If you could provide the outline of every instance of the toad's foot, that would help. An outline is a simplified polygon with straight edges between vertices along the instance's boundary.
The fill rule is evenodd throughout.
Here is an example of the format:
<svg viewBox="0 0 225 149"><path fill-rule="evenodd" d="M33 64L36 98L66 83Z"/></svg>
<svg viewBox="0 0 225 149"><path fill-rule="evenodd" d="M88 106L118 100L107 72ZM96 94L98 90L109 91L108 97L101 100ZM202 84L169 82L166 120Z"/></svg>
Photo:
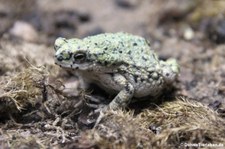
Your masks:
<svg viewBox="0 0 225 149"><path fill-rule="evenodd" d="M86 105L91 108L98 109L102 109L104 107L108 104L106 99L105 98L100 96L96 96L84 95L84 97L86 101Z"/></svg>

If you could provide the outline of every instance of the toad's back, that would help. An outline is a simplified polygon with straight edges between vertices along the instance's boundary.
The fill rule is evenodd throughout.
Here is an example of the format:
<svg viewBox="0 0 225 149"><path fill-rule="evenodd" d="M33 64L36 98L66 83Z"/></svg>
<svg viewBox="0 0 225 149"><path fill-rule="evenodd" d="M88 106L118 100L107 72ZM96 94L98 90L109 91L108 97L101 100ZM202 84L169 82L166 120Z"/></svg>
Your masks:
<svg viewBox="0 0 225 149"><path fill-rule="evenodd" d="M89 45L91 56L93 56L93 59L97 60L101 63L107 63L108 65L115 64L119 64L123 63L124 64L131 65L142 68L145 68L153 66L159 61L158 58L155 53L151 50L150 45L148 41L141 37L125 33L118 33L114 34L110 33L104 33L106 34L102 34L94 36L90 36L83 39L83 43L86 43L86 45ZM95 49L98 48L98 50L93 50L91 49Z"/></svg>

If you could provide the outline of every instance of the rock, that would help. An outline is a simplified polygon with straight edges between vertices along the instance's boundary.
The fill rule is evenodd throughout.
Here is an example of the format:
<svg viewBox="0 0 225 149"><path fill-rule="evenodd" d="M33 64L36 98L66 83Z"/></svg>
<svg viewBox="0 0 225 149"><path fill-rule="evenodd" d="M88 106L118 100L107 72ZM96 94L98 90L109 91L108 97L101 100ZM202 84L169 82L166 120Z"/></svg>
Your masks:
<svg viewBox="0 0 225 149"><path fill-rule="evenodd" d="M34 42L36 42L38 39L38 34L35 28L30 24L26 22L22 21L16 21L13 26L10 30L9 33L13 36L15 36L27 41Z"/></svg>
<svg viewBox="0 0 225 149"><path fill-rule="evenodd" d="M133 8L137 6L140 2L140 0L115 0L116 4L120 7L125 8Z"/></svg>
<svg viewBox="0 0 225 149"><path fill-rule="evenodd" d="M216 17L214 18L206 19L202 21L201 26L201 30L203 30L203 31L207 36L210 40L218 44L223 44L225 41L225 18L223 17L219 18L221 17Z"/></svg>
<svg viewBox="0 0 225 149"><path fill-rule="evenodd" d="M186 28L184 31L183 36L185 40L189 40L193 39L195 34L194 33L193 29L189 27L190 28Z"/></svg>

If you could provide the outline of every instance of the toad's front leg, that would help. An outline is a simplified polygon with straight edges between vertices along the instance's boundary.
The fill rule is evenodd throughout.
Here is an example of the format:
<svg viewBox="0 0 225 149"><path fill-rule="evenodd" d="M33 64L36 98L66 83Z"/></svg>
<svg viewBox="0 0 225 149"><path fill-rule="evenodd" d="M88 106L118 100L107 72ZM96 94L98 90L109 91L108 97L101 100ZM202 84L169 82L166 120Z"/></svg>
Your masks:
<svg viewBox="0 0 225 149"><path fill-rule="evenodd" d="M117 95L109 104L110 105L100 110L100 113L98 118L97 119L94 127L95 127L99 124L101 120L104 116L104 111L109 108L111 110L116 110L120 108L124 108L128 105L130 101L133 96L134 92L134 88L132 84L128 82L126 78L123 76L119 74L115 74L113 77L113 80L120 86L122 86L122 89Z"/></svg>
<svg viewBox="0 0 225 149"><path fill-rule="evenodd" d="M126 107L129 103L131 99L133 96L134 92L134 88L132 84L128 82L128 80L123 76L119 74L115 74L113 77L113 79L118 85L123 87L122 89L112 101L110 102L109 107L110 109L115 110L121 107L122 108Z"/></svg>

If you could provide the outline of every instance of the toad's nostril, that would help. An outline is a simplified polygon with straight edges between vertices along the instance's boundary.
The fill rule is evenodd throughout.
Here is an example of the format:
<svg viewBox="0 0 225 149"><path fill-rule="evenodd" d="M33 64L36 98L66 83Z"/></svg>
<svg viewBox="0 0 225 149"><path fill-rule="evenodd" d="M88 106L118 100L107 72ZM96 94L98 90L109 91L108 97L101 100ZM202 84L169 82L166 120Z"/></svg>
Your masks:
<svg viewBox="0 0 225 149"><path fill-rule="evenodd" d="M54 49L56 52L59 48L59 46L55 45L54 44Z"/></svg>
<svg viewBox="0 0 225 149"><path fill-rule="evenodd" d="M56 57L58 61L62 61L63 60L63 56L59 55L56 56Z"/></svg>

